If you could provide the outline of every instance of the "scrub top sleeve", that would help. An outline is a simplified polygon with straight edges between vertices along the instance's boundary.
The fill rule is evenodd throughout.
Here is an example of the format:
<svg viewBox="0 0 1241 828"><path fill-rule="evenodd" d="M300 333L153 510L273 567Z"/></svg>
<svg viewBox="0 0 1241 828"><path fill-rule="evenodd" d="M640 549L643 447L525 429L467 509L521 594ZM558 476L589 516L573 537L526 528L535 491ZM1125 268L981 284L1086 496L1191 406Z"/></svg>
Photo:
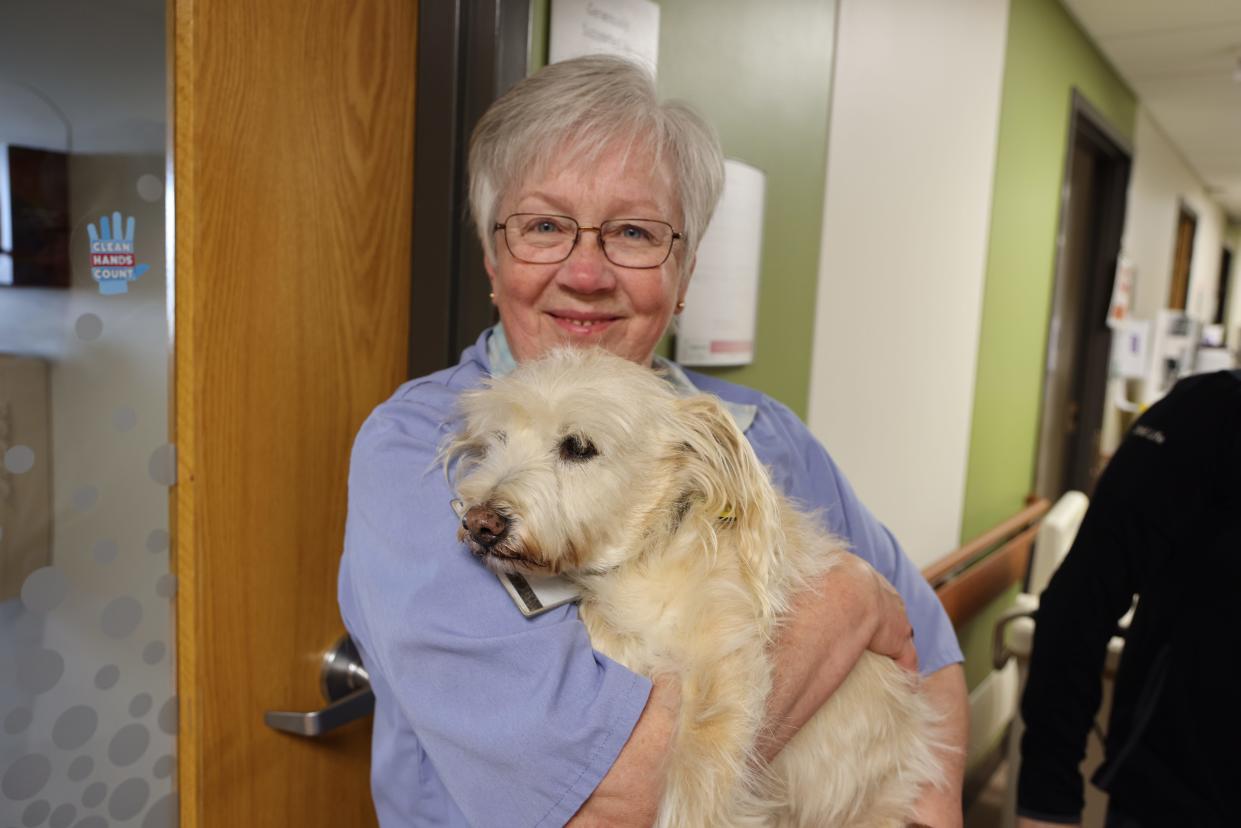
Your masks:
<svg viewBox="0 0 1241 828"><path fill-rule="evenodd" d="M457 519L450 507L451 488L435 462L436 448L445 431L442 412L453 408L424 389L421 401L397 398L381 406L365 424L356 441L351 464L348 513L340 595L342 614L368 657L368 669L378 672L449 794L472 825L563 825L578 809L611 766L644 708L651 683L593 650L575 606L566 606L532 619L523 618L498 581L456 539ZM400 769L377 768L373 774L398 773Z"/></svg>

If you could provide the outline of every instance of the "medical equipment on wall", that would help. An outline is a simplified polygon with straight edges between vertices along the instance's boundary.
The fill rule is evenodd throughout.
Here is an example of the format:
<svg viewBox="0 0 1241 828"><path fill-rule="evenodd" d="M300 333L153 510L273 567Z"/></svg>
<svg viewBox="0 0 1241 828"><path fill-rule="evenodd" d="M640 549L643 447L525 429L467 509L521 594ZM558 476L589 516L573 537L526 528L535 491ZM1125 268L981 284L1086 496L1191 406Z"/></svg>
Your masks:
<svg viewBox="0 0 1241 828"><path fill-rule="evenodd" d="M1111 359L1111 376L1137 382L1137 399L1117 400L1117 406L1128 411L1140 411L1162 398L1180 378L1196 372L1203 324L1181 311L1163 309L1156 312L1154 320L1126 319L1114 326Z"/></svg>

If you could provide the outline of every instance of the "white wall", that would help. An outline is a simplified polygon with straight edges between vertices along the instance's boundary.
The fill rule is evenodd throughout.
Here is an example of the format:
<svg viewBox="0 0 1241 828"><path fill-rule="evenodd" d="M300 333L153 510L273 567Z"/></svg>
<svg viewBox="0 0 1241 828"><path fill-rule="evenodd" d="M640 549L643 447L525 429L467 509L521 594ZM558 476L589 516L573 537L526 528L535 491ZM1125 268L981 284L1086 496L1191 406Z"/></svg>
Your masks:
<svg viewBox="0 0 1241 828"><path fill-rule="evenodd" d="M844 470L865 503L890 527L915 562L925 566L959 544L1008 17L1008 0L843 0L840 5L828 150L827 183L808 422Z"/></svg>
<svg viewBox="0 0 1241 828"><path fill-rule="evenodd" d="M1187 311L1207 323L1213 318L1226 218L1223 210L1206 192L1202 181L1188 165L1145 108L1140 106L1137 116L1133 158L1122 250L1136 267L1136 275L1133 316L1149 320L1157 310L1166 307L1171 280L1179 204L1183 203L1198 216L1192 260Z"/></svg>

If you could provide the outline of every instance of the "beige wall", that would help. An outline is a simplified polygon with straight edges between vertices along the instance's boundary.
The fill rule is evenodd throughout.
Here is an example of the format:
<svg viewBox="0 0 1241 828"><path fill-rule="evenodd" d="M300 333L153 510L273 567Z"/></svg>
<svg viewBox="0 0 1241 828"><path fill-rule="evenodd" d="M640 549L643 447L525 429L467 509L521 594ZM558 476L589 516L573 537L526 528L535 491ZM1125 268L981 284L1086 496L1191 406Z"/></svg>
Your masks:
<svg viewBox="0 0 1241 828"><path fill-rule="evenodd" d="M917 4L892 0L842 0L839 13L836 62L828 144L827 184L808 423L839 463L863 500L890 528L915 562L922 566L951 551L959 542L1008 17L1007 0L937 0Z"/></svg>

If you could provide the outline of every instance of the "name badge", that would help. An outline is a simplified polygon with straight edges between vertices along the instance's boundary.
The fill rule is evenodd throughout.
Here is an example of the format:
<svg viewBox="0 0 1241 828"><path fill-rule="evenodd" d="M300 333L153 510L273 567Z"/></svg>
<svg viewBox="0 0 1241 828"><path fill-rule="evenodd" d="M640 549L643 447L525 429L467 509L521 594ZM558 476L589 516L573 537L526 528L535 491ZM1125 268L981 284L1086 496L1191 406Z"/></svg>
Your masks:
<svg viewBox="0 0 1241 828"><path fill-rule="evenodd" d="M497 575L502 584L519 609L525 617L533 617L568 603L575 601L580 597L578 587L566 579L559 576L543 577L514 574Z"/></svg>

